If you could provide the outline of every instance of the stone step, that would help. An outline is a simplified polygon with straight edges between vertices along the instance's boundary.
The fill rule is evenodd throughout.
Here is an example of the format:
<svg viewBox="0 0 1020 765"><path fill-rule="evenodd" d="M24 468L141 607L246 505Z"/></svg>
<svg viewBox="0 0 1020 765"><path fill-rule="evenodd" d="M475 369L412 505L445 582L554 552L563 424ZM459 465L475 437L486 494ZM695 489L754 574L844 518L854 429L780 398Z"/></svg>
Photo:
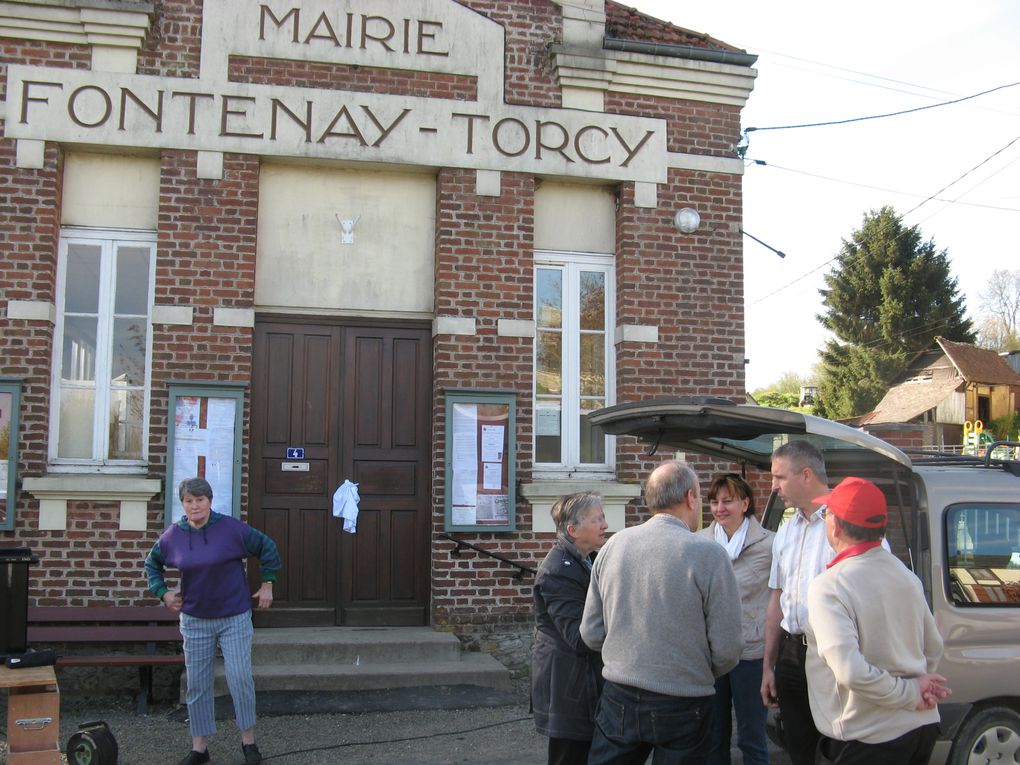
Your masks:
<svg viewBox="0 0 1020 765"><path fill-rule="evenodd" d="M426 627L388 628L361 628L322 627L318 628L265 628L255 630L252 659L254 665L269 664L343 664L388 663L456 660L462 650L460 641L451 633L438 632Z"/></svg>
<svg viewBox="0 0 1020 765"><path fill-rule="evenodd" d="M441 686L477 686L505 691L510 687L509 671L489 654L463 651L460 641L451 633L438 632L426 627L402 628L364 628L323 627L319 628L261 628L256 630L253 641L253 674L258 692L335 692ZM218 657L215 673L215 696L228 694L222 659ZM186 696L186 672L181 678L181 702Z"/></svg>
<svg viewBox="0 0 1020 765"><path fill-rule="evenodd" d="M454 661L432 661L415 664L406 662L350 665L320 664L294 665L265 665L252 668L257 691L354 691L446 685L470 685L506 690L510 687L509 674L504 666L487 654L469 653ZM216 696L227 694L228 690L224 669L220 664L216 670L214 692Z"/></svg>

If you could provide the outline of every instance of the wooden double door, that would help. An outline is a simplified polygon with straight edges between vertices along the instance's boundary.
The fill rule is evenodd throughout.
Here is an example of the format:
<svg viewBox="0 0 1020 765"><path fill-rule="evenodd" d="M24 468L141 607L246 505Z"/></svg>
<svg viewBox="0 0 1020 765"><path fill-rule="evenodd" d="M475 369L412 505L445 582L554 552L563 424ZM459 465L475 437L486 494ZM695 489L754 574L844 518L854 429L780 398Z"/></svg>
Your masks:
<svg viewBox="0 0 1020 765"><path fill-rule="evenodd" d="M365 325L339 321L333 324L258 319L255 330L250 469L250 524L270 535L280 548L283 566L271 609L256 613L256 623L264 626L365 625L422 625L428 623L430 490L431 331L421 324ZM343 520L333 516L333 494L346 478L359 486L360 502L356 533L343 532ZM251 566L252 580L257 580L257 566Z"/></svg>

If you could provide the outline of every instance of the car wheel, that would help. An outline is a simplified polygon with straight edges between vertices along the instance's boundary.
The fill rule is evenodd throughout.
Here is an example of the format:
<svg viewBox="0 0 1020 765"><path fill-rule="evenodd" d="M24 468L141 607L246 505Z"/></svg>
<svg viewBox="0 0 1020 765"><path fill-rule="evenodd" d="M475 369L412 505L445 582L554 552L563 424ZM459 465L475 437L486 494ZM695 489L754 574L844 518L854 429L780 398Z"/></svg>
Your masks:
<svg viewBox="0 0 1020 765"><path fill-rule="evenodd" d="M948 761L949 765L1020 765L1020 714L1006 707L990 707L981 710L966 720L959 730L953 744Z"/></svg>

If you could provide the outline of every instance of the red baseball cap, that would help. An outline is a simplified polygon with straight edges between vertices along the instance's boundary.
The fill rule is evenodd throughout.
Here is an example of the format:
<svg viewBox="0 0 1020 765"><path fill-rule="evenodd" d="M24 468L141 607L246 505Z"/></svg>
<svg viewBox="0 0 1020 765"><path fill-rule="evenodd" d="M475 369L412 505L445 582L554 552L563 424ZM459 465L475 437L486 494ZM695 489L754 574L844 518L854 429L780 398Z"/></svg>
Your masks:
<svg viewBox="0 0 1020 765"><path fill-rule="evenodd" d="M884 494L875 484L865 479L854 477L846 477L830 493L813 499L814 503L823 504L840 519L857 526L868 528L878 528L887 524L887 504Z"/></svg>

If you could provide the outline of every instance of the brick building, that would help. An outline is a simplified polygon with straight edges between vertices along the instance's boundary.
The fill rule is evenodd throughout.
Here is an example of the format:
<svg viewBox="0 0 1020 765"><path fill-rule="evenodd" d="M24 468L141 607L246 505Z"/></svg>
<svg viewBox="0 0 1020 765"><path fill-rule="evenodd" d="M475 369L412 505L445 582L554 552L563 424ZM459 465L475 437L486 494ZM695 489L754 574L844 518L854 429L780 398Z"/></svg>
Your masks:
<svg viewBox="0 0 1020 765"><path fill-rule="evenodd" d="M438 0L331 3L324 0L123 0L11 0L0 27L3 136L0 142L0 404L16 409L0 523L0 545L25 544L40 556L29 594L36 605L119 605L147 601L140 560L175 513L174 480L199 471L214 483L216 509L245 518L277 539L286 564L268 620L278 624L434 625L467 634L531 628L530 576L473 550L456 557L447 534L534 567L553 540L548 506L561 493L593 487L603 492L612 530L640 519L640 484L652 463L636 443L593 432L582 415L607 404L648 397L708 395L744 400L740 111L754 83L754 58L730 46L602 0ZM361 502L356 535L331 513L333 492L347 479L358 484ZM675 218L686 207L701 215L693 232Z"/></svg>

